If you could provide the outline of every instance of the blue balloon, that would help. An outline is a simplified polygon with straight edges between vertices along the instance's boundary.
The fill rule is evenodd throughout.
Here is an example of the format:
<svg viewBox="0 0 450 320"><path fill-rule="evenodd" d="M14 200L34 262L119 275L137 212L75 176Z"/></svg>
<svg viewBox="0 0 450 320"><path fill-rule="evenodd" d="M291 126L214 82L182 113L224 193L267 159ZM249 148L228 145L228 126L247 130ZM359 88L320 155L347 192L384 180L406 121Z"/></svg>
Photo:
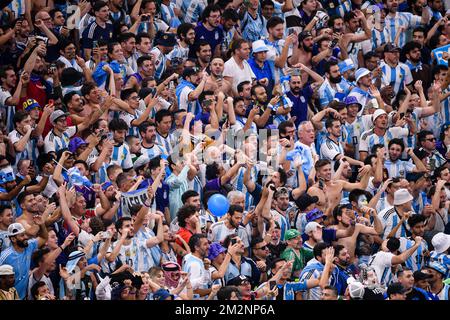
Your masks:
<svg viewBox="0 0 450 320"><path fill-rule="evenodd" d="M224 195L220 194L214 194L209 198L207 203L209 211L215 216L220 218L221 217L227 213L229 208L229 202L227 198Z"/></svg>

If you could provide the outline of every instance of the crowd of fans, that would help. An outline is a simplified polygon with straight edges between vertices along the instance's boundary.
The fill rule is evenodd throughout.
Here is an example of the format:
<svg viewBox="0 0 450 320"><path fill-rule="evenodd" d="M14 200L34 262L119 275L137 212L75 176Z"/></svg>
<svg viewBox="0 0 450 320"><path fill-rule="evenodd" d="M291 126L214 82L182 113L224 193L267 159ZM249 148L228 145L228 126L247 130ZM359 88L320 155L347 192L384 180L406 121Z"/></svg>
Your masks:
<svg viewBox="0 0 450 320"><path fill-rule="evenodd" d="M450 2L439 0L107 0L4 0L0 21L0 300L417 300L449 300L450 288L450 227L448 213L450 202L450 71Z"/></svg>

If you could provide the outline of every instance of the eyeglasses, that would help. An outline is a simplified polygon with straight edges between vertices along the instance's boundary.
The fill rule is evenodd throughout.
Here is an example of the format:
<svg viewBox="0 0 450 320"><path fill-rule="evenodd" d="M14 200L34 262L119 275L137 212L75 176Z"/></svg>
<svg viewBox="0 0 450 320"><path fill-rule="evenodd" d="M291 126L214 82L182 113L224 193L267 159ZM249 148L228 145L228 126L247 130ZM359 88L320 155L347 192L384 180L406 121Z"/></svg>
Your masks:
<svg viewBox="0 0 450 320"><path fill-rule="evenodd" d="M255 248L255 250L265 250L269 248L267 247L269 246L265 245L259 248Z"/></svg>
<svg viewBox="0 0 450 320"><path fill-rule="evenodd" d="M431 138L427 139L424 140L432 142L436 141L436 138Z"/></svg>

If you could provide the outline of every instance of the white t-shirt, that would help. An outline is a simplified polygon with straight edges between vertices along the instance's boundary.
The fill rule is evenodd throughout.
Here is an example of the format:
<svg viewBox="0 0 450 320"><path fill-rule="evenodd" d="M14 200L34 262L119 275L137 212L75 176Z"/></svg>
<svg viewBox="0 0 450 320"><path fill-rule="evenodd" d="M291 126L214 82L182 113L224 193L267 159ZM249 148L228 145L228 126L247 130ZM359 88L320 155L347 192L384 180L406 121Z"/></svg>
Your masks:
<svg viewBox="0 0 450 320"><path fill-rule="evenodd" d="M224 69L223 76L230 77L232 78L232 85L234 90L237 91L237 85L244 81L248 81L252 82L256 77L250 66L247 61L243 61L244 68L242 69L238 66L233 56L224 65Z"/></svg>

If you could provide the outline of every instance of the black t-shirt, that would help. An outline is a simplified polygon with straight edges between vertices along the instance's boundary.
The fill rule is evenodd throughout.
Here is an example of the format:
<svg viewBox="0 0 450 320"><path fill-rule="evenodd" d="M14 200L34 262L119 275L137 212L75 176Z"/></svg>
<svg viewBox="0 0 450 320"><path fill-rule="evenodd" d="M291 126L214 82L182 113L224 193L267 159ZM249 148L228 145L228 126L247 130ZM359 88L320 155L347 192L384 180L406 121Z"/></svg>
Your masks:
<svg viewBox="0 0 450 320"><path fill-rule="evenodd" d="M406 300L428 300L424 294L415 288L413 288L411 292L407 294L406 295Z"/></svg>
<svg viewBox="0 0 450 320"><path fill-rule="evenodd" d="M372 289L368 288L365 288L364 297L363 295L363 300L385 300L384 297L384 296L381 290L377 288Z"/></svg>

